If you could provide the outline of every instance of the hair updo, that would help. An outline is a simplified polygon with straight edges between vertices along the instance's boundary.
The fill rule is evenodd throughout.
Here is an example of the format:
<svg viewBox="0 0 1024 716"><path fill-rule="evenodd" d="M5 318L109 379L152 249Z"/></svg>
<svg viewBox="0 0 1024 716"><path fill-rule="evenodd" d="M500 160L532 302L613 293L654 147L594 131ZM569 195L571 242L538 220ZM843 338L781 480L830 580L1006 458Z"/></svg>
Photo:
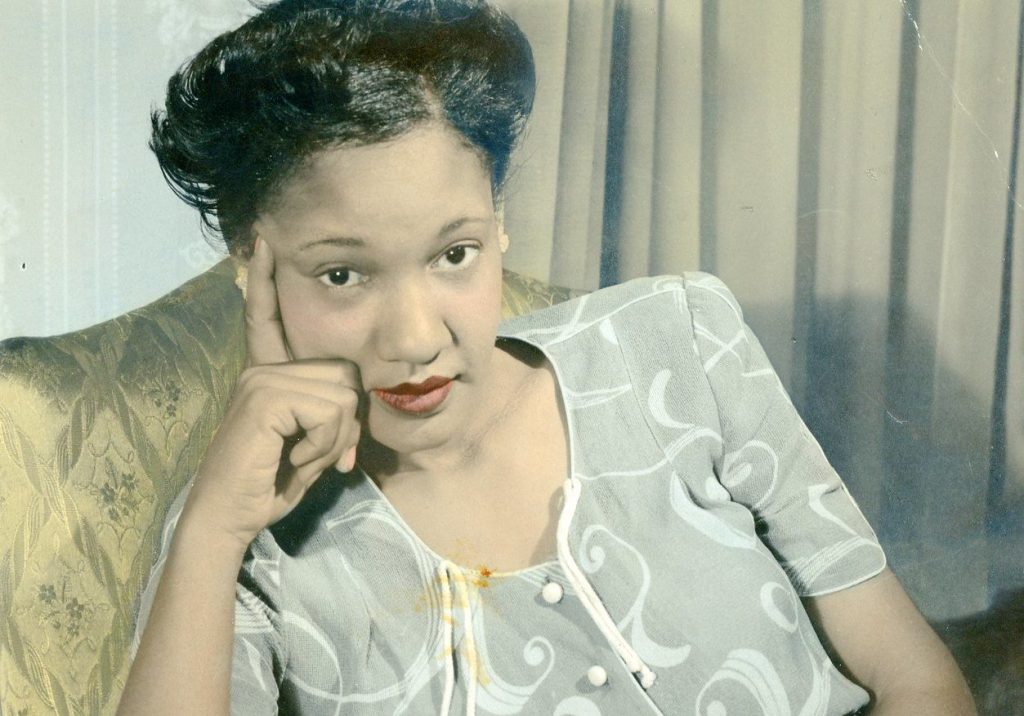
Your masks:
<svg viewBox="0 0 1024 716"><path fill-rule="evenodd" d="M234 30L218 36L169 79L165 111L153 111L151 146L173 191L199 211L205 228L221 233L231 253L247 253L252 243L251 228L261 210L313 153L332 147L373 143L392 139L427 121L445 121L479 152L491 174L492 192L498 193L506 176L510 157L531 111L535 84L533 57L527 38L509 17L481 0L279 0Z"/></svg>

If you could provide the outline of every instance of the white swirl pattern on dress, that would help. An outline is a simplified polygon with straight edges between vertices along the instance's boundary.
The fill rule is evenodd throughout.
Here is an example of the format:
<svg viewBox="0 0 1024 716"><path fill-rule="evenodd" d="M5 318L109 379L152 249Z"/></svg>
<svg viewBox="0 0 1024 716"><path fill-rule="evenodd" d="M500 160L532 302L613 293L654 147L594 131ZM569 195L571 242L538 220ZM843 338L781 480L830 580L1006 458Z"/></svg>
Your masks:
<svg viewBox="0 0 1024 716"><path fill-rule="evenodd" d="M772 621L780 628L789 633L795 632L798 627L798 621L797 606L789 590L779 583L769 582L763 585L760 591L760 597L762 608ZM788 616L784 614L776 600L777 594L789 598L787 606L792 615Z"/></svg>
<svg viewBox="0 0 1024 716"><path fill-rule="evenodd" d="M400 681L370 694L362 694L358 700L385 700L399 694L404 695L397 708L398 712L409 705L419 693L443 667L448 656L442 635L440 605L440 598L436 590L433 561L435 557L424 550L418 539L397 516L387 502L366 500L358 503L338 517L325 520L326 525L330 530L342 524L369 519L380 523L407 545L411 553L415 555L420 594L426 596L428 602L425 611L429 619L430 641L419 645L409 667ZM374 605L382 614L386 608L378 602ZM364 590L363 599L372 599Z"/></svg>
<svg viewBox="0 0 1024 716"><path fill-rule="evenodd" d="M737 649L730 652L722 665L704 686L697 698L697 713L709 716L725 716L730 713L728 705L720 700L713 700L706 704L707 694L712 687L724 681L730 681L739 684L756 702L763 716L789 716L791 712L789 700L784 686L773 664L761 652L750 649ZM723 692L722 698L740 696L739 692ZM738 715L752 712L736 710L731 712Z"/></svg>
<svg viewBox="0 0 1024 716"><path fill-rule="evenodd" d="M618 339L612 323L609 319L604 319L599 325L599 330L602 337L612 345L618 345Z"/></svg>
<svg viewBox="0 0 1024 716"><path fill-rule="evenodd" d="M831 489L828 485L812 485L807 488L808 498L808 504L812 510L823 518L836 525L849 534L857 537L857 533L851 527L841 520L824 506L821 499L823 495Z"/></svg>
<svg viewBox="0 0 1024 716"><path fill-rule="evenodd" d="M601 716L601 712L597 705L590 700L580 696L572 696L563 700L558 704L553 712L553 716Z"/></svg>
<svg viewBox="0 0 1024 716"><path fill-rule="evenodd" d="M590 525L583 532L580 543L580 565L588 574L594 574L604 566L606 557L605 549L598 545L589 546L596 535L604 534L623 548L634 558L641 571L641 583L632 606L617 624L619 631L628 634L629 641L639 656L649 665L657 667L670 667L679 665L685 661L691 650L691 646L669 647L658 644L647 634L643 622L643 614L651 584L649 565L637 549L602 525Z"/></svg>
<svg viewBox="0 0 1024 716"><path fill-rule="evenodd" d="M711 513L697 506L687 492L683 482L676 474L672 473L669 498L671 506L677 515L702 534L720 544L730 547L742 549L756 549L758 542L755 536L741 532L716 517Z"/></svg>
<svg viewBox="0 0 1024 716"><path fill-rule="evenodd" d="M777 454L771 446L761 440L751 440L742 446L739 450L726 454L724 458L724 474L722 480L722 485L731 492L744 485L752 475L761 475L767 467L770 479L764 491L754 504L751 510L758 511L772 495L777 484L779 459Z"/></svg>
<svg viewBox="0 0 1024 716"><path fill-rule="evenodd" d="M303 617L286 611L282 613L282 621L310 637L311 643L306 641L307 656L309 647L313 645L320 647L317 661L321 664L321 671L328 671L322 668L323 663L328 663L334 672L327 674L336 680L334 684L315 685L307 682L302 674L297 673L288 667L285 674L292 684L305 693L321 701L334 704L335 714L339 713L343 700L344 679L339 659L334 646L318 627Z"/></svg>
<svg viewBox="0 0 1024 716"><path fill-rule="evenodd" d="M563 386L562 393L567 403L566 407L570 410L578 410L597 406L616 399L624 395L632 395L632 386L629 384L607 388L586 391L579 391Z"/></svg>
<svg viewBox="0 0 1024 716"><path fill-rule="evenodd" d="M551 672L555 663L555 649L549 640L542 636L535 636L528 640L522 651L523 662L532 667L539 667L547 662L542 672L530 683L518 685L507 680L496 672L493 666L494 661L490 659L487 644L487 632L481 610L476 610L473 619L473 628L482 665L489 665L486 671L486 678L481 679L480 689L477 694L477 705L488 712L505 716L520 713L532 695Z"/></svg>
<svg viewBox="0 0 1024 716"><path fill-rule="evenodd" d="M245 650L249 668L250 668L254 677L261 688L266 690L267 686L263 677L262 663L258 649L248 640L243 640L242 643Z"/></svg>

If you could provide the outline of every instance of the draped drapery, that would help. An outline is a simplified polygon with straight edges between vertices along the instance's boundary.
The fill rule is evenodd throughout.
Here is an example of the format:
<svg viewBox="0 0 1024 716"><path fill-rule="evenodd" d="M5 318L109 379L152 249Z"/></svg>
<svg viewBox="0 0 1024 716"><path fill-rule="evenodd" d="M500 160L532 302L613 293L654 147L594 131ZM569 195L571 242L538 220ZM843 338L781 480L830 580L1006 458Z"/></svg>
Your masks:
<svg viewBox="0 0 1024 716"><path fill-rule="evenodd" d="M1021 3L890 0L851 3L664 0L505 0L503 4L533 38L540 70L536 115L507 201L514 267L557 283L592 288L643 275L698 269L715 272L733 288L797 405L887 546L892 565L929 616L940 619L984 609L995 592L1021 586L1024 509L1024 280L1020 152Z"/></svg>
<svg viewBox="0 0 1024 716"><path fill-rule="evenodd" d="M882 538L894 567L929 616L942 619L983 609L997 590L1024 586L1024 205L1024 162L1020 161L1022 8L1019 0L871 0L859 2L700 0L499 0L527 31L536 52L539 79L536 111L510 183L504 214L512 242L508 267L554 283L589 289L643 275L700 269L717 273L734 290L796 404ZM147 148L148 112L177 62L253 10L245 0L42 0L11 5L0 28L0 335L68 331L123 312L170 289L217 259L200 238L197 220L166 188Z"/></svg>

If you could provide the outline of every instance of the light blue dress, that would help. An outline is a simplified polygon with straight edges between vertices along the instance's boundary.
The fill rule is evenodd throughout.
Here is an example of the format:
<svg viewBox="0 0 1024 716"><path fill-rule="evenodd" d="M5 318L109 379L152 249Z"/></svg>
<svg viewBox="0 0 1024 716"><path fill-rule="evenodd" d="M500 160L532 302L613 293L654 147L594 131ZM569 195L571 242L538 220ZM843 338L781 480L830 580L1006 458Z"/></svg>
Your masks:
<svg viewBox="0 0 1024 716"><path fill-rule="evenodd" d="M438 713L604 715L641 714L845 714L867 704L867 693L840 675L825 653L798 599L845 589L882 571L886 560L873 532L796 412L727 287L712 275L693 273L631 281L503 324L499 335L541 348L555 369L568 421L571 463L558 522L558 558L514 573L488 574L446 560L424 545L365 474L328 475L289 518L258 535L242 567L237 592L232 702L235 714ZM140 609L144 621L159 572L161 557ZM178 510L172 508L164 541L169 541Z"/></svg>

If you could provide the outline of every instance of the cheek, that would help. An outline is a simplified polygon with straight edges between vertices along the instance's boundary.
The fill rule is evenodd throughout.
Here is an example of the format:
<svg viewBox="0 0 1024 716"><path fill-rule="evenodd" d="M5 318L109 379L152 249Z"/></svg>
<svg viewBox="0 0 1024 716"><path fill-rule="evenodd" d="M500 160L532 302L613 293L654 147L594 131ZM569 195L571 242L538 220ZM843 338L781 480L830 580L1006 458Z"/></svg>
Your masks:
<svg viewBox="0 0 1024 716"><path fill-rule="evenodd" d="M499 271L497 277L493 277L470 299L462 298L457 309L453 314L459 317L461 331L456 332L463 334L468 348L471 344L474 353L478 353L477 360L489 361L501 318L501 280Z"/></svg>
<svg viewBox="0 0 1024 716"><path fill-rule="evenodd" d="M466 312L468 319L472 324L472 331L482 340L486 338L493 342L501 319L501 303L500 294L496 297L488 295L486 300L475 301Z"/></svg>
<svg viewBox="0 0 1024 716"><path fill-rule="evenodd" d="M501 319L503 280L503 274L500 253L492 262L488 262L484 267L483 275L477 290L478 296L472 303L474 308L473 312L479 322L488 323L495 331Z"/></svg>
<svg viewBox="0 0 1024 716"><path fill-rule="evenodd" d="M286 338L294 359L334 359L341 358L357 361L363 330L353 313L340 311L328 301L297 291L290 291L280 285L278 299Z"/></svg>

